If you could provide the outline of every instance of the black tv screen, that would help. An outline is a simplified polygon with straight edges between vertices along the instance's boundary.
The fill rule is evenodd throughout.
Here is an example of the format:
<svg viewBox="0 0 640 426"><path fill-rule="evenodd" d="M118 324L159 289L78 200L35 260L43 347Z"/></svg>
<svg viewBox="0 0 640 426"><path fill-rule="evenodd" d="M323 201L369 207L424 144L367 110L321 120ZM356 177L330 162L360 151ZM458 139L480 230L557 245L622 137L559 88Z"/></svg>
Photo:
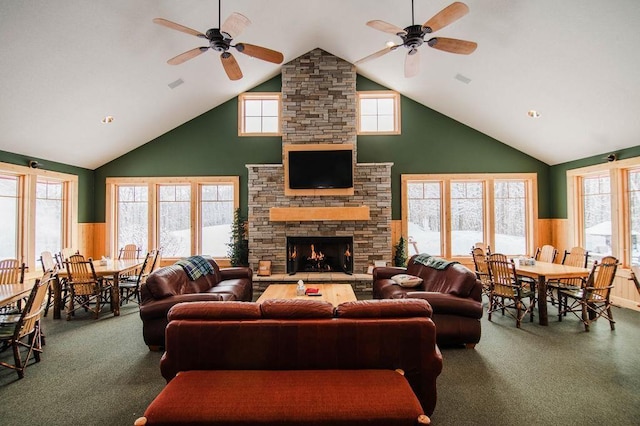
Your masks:
<svg viewBox="0 0 640 426"><path fill-rule="evenodd" d="M349 188L353 187L353 150L325 150L311 151L305 150L297 151L291 150L288 154L289 189L318 189L341 188Z"/></svg>

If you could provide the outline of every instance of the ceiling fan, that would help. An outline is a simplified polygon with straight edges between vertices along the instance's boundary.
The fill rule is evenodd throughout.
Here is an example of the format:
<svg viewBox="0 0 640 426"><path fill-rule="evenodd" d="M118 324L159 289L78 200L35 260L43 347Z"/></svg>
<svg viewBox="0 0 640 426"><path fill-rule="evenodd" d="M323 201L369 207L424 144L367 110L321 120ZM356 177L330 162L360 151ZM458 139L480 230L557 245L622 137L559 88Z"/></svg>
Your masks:
<svg viewBox="0 0 640 426"><path fill-rule="evenodd" d="M402 40L402 44L388 44L386 48L365 57L355 62L356 65L384 55L402 46L408 49L405 59L404 70L405 77L414 77L419 71L419 47L426 42L430 47L447 52L467 55L476 50L477 43L464 40L440 37L435 37L425 40L425 36L439 30L461 18L468 13L469 9L465 3L455 2L443 9L422 25L415 25L413 1L412 1L412 25L403 29L387 22L379 20L368 21L366 25L381 31L399 36Z"/></svg>
<svg viewBox="0 0 640 426"><path fill-rule="evenodd" d="M167 63L171 65L178 65L203 53L210 49L220 52L220 58L225 72L230 80L239 80L244 76L236 60L229 49L233 48L246 55L266 61L278 64L283 63L283 53L263 47L246 43L240 43L232 44L233 40L252 22L242 14L234 12L220 26L220 3L219 1L218 28L212 28L203 33L162 18L154 18L153 22L163 26L208 40L209 45L195 48L180 54L168 60Z"/></svg>

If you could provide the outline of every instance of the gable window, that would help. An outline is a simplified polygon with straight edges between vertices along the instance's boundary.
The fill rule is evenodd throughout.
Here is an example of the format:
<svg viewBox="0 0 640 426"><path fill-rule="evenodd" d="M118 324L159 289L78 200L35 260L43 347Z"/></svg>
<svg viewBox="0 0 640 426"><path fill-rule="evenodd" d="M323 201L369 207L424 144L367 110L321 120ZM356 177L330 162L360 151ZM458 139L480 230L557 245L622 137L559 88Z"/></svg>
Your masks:
<svg viewBox="0 0 640 426"><path fill-rule="evenodd" d="M471 248L477 242L486 242L494 251L509 255L521 255L531 253L534 245L534 228L532 224L532 218L536 217L537 197L537 186L535 174L486 174L452 175L402 175L402 218L403 234L407 237L413 251L450 258L469 257Z"/></svg>
<svg viewBox="0 0 640 426"><path fill-rule="evenodd" d="M624 267L640 265L640 157L636 157L567 171L568 207L570 226L569 240L575 245L582 246L589 251L589 260L599 260L606 255L612 255L619 259Z"/></svg>
<svg viewBox="0 0 640 426"><path fill-rule="evenodd" d="M238 115L239 120L238 127L238 134L241 136L277 136L281 134L281 93L266 93L248 92L239 95L238 100L238 106L239 110Z"/></svg>
<svg viewBox="0 0 640 426"><path fill-rule="evenodd" d="M358 120L357 125L358 134L400 134L400 96L397 92L389 91L373 91L369 92L357 92L357 99L358 110L357 115Z"/></svg>
<svg viewBox="0 0 640 426"><path fill-rule="evenodd" d="M234 213L239 204L239 178L235 176L212 176L208 177L175 177L107 178L107 226L109 230L109 253L117 257L118 249L128 243L136 243L144 253L155 248L160 248L164 259L179 258L197 254L209 255L219 260L226 258L231 235Z"/></svg>

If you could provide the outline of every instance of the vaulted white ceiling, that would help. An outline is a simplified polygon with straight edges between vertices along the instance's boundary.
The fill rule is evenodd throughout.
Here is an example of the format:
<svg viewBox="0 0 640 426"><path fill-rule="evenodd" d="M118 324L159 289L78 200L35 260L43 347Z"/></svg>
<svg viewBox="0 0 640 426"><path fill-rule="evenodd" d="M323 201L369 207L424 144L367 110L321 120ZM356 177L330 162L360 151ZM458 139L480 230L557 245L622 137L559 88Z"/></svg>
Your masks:
<svg viewBox="0 0 640 426"><path fill-rule="evenodd" d="M0 150L7 151L93 169L141 145L278 74L280 67L233 51L245 77L237 82L228 81L216 52L210 51L175 67L167 64L166 60L194 47L205 45L201 39L151 23L153 18L162 17L202 32L218 26L218 1L188 0L7 0L0 2ZM357 67L360 74L551 165L640 145L640 86L636 77L640 68L639 32L640 0L464 0L470 9L469 14L433 35L477 41L478 49L469 56L452 54L421 46L420 75L410 79L403 77L404 47ZM267 47L283 52L285 63L317 47L351 62L384 48L385 41L401 42L398 37L366 27L365 22L377 18L401 27L411 25L411 0L222 0L222 20L235 11L247 16L253 23L235 40ZM415 22L422 23L452 2L447 0L415 0ZM535 120L526 116L529 109L539 110L541 117ZM100 121L105 115L113 115L114 123L104 126ZM168 85L179 79L185 82L172 90Z"/></svg>

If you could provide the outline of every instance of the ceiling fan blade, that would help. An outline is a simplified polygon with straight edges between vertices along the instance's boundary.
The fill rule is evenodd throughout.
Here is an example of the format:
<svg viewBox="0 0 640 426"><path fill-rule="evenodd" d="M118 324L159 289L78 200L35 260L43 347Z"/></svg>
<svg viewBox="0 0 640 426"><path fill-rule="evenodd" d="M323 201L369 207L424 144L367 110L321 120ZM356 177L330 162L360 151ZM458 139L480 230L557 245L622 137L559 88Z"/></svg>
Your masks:
<svg viewBox="0 0 640 426"><path fill-rule="evenodd" d="M440 37L434 37L427 42L430 47L440 50L452 53L461 54L467 55L473 53L477 47L477 43L469 41L457 39Z"/></svg>
<svg viewBox="0 0 640 426"><path fill-rule="evenodd" d="M277 51L273 50L263 47L255 45L244 43L238 43L235 47L238 51L249 56L254 57L259 59L277 64L283 63L283 54Z"/></svg>
<svg viewBox="0 0 640 426"><path fill-rule="evenodd" d="M466 4L459 2L454 2L439 12L423 24L423 28L428 28L427 33L434 32L454 22L464 16L470 11Z"/></svg>
<svg viewBox="0 0 640 426"><path fill-rule="evenodd" d="M413 77L419 73L420 65L420 57L419 50L413 49L407 52L405 59L404 70L404 74L407 79Z"/></svg>
<svg viewBox="0 0 640 426"><path fill-rule="evenodd" d="M207 51L210 47L197 47L176 56L168 60L167 63L171 65L176 65L180 64L201 54Z"/></svg>
<svg viewBox="0 0 640 426"><path fill-rule="evenodd" d="M407 32L403 29L387 22L378 20L367 21L366 25L378 30L381 31L396 35L405 35Z"/></svg>
<svg viewBox="0 0 640 426"><path fill-rule="evenodd" d="M382 56L394 50L401 45L392 45L394 46L390 46L383 49L358 60L353 65L357 65Z"/></svg>
<svg viewBox="0 0 640 426"><path fill-rule="evenodd" d="M243 75L237 62L231 53L227 52L223 52L220 56L223 67L227 75L230 80L237 80L242 79Z"/></svg>
<svg viewBox="0 0 640 426"><path fill-rule="evenodd" d="M251 24L251 21L245 16L239 13L234 12L225 20L221 26L220 30L224 35L228 35L230 39L236 38L239 34L243 32L246 27Z"/></svg>
<svg viewBox="0 0 640 426"><path fill-rule="evenodd" d="M155 23L169 28L175 30L182 32L202 38L207 38L204 34L200 32L184 26L171 21L167 20L163 18L154 18L153 21Z"/></svg>

